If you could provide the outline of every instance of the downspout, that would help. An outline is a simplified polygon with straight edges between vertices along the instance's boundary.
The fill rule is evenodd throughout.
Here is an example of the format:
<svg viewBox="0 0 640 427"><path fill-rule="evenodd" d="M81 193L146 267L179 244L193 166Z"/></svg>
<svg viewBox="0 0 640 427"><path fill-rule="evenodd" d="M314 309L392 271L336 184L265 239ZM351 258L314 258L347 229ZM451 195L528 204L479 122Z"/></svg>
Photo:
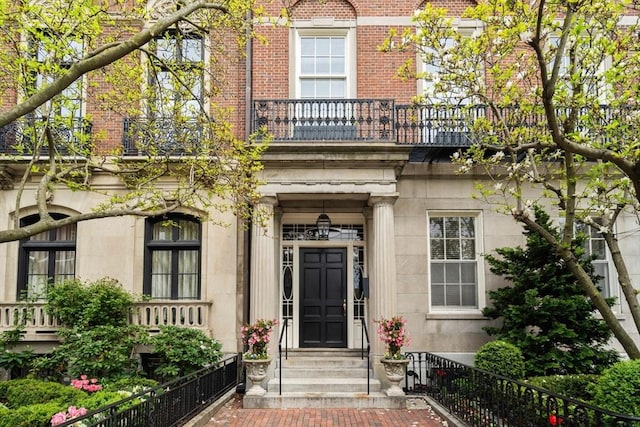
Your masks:
<svg viewBox="0 0 640 427"><path fill-rule="evenodd" d="M251 279L250 274L251 270L250 265L252 259L251 250L253 222L250 215L246 225L239 220L239 225L243 228L242 239L242 252L241 256L242 268L242 290L243 294L242 315L242 325L250 323L250 283ZM246 18L246 22L247 26L245 32L246 39L245 46L245 116L244 120L245 144L251 144L249 136L251 132L252 118L252 80L253 44L251 31L253 16L252 10L248 10ZM245 393L246 389L246 381L244 368L240 367L238 371L238 383L236 387L236 393ZM241 350L243 354L248 348L244 344Z"/></svg>
<svg viewBox="0 0 640 427"><path fill-rule="evenodd" d="M252 10L248 10L247 15L246 41L245 48L245 140L246 144L250 144L250 136L252 125L252 101L253 99L252 90L253 54L252 56L253 46L253 41L251 32L253 16ZM251 237L253 225L251 216L248 224L245 228L243 242L244 246L243 257L243 292L244 296L242 320L243 324L250 323L250 317L250 264L252 259L251 254Z"/></svg>

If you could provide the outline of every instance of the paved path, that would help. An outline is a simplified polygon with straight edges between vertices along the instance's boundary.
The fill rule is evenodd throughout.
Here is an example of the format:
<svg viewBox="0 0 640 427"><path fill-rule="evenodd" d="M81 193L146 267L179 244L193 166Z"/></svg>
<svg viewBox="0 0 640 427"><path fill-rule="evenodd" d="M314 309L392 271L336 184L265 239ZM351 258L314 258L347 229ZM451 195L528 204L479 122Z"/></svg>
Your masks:
<svg viewBox="0 0 640 427"><path fill-rule="evenodd" d="M313 427L439 427L447 425L430 407L420 401L416 401L411 409L394 410L390 409L292 409L242 409L242 395L236 395L216 412L206 425L206 427L234 426L241 427L290 427L294 426Z"/></svg>

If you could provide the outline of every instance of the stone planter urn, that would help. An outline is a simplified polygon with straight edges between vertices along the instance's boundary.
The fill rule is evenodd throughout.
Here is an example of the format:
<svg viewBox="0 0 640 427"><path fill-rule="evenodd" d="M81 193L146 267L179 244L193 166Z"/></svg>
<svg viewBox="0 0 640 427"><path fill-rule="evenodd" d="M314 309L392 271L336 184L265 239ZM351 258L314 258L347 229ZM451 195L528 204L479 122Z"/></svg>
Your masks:
<svg viewBox="0 0 640 427"><path fill-rule="evenodd" d="M267 375L267 370L272 360L270 357L266 359L243 359L243 362L246 369L246 376L252 382L252 387L246 391L246 395L253 396L261 396L265 394L266 390L261 385Z"/></svg>
<svg viewBox="0 0 640 427"><path fill-rule="evenodd" d="M390 382L390 386L386 391L387 396L403 396L405 394L400 385L403 379L405 379L406 371L409 360L407 359L386 359L382 358L381 362L384 366L386 378Z"/></svg>

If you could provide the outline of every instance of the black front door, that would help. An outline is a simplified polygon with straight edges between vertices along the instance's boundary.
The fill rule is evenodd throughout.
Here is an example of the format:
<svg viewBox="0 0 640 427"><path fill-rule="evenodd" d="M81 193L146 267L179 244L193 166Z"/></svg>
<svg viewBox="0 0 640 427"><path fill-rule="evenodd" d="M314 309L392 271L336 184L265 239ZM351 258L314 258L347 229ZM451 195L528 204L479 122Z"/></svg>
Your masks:
<svg viewBox="0 0 640 427"><path fill-rule="evenodd" d="M300 286L301 290L300 331L300 347L329 347L342 348L347 346L346 291L346 248L301 248L301 269Z"/></svg>

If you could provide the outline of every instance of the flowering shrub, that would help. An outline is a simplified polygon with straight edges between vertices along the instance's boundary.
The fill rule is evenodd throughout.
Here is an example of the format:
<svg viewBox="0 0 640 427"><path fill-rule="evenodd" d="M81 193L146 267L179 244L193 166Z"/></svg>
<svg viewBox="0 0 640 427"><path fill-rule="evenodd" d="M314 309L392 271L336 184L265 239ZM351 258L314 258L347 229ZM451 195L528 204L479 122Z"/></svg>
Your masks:
<svg viewBox="0 0 640 427"><path fill-rule="evenodd" d="M79 379L75 379L71 381L71 385L75 388L91 393L98 391L102 389L102 385L99 384L97 378L88 379L87 375L81 375Z"/></svg>
<svg viewBox="0 0 640 427"><path fill-rule="evenodd" d="M401 352L403 346L409 344L410 340L405 330L406 320L401 316L395 316L389 319L383 318L379 320L374 320L374 322L378 324L377 333L381 340L385 343L387 347L384 358L387 359L396 359L394 360L404 359L405 357Z"/></svg>
<svg viewBox="0 0 640 427"><path fill-rule="evenodd" d="M62 424L68 420L85 415L88 412L86 408L77 408L74 406L69 406L67 412L59 412L53 415L50 421L52 426L56 426Z"/></svg>
<svg viewBox="0 0 640 427"><path fill-rule="evenodd" d="M242 337L243 343L249 346L249 350L244 354L244 358L249 359L264 359L268 358L267 350L268 344L270 341L270 334L273 328L277 323L276 319L270 320L258 319L256 322L250 325L244 325L242 328Z"/></svg>

